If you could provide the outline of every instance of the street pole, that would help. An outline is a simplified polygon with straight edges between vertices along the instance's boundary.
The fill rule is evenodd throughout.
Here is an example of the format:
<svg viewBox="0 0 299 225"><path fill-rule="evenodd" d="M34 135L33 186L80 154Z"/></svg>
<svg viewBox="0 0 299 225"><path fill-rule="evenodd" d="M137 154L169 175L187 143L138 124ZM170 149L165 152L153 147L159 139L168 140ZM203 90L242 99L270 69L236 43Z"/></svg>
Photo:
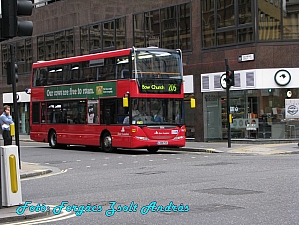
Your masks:
<svg viewBox="0 0 299 225"><path fill-rule="evenodd" d="M11 43L10 47L11 65L11 74L12 80L13 98L14 117L15 129L15 143L18 147L19 163L19 169L21 169L20 151L19 140L19 124L18 109L16 93L16 80L15 61L14 57L15 57L14 51L14 47Z"/></svg>
<svg viewBox="0 0 299 225"><path fill-rule="evenodd" d="M2 173L1 168L2 164L1 166L1 161L2 157L0 153L0 210L2 207Z"/></svg>
<svg viewBox="0 0 299 225"><path fill-rule="evenodd" d="M230 97L229 93L230 85L229 86L227 81L226 83L227 83L226 87L226 91L227 107L227 119L228 135L228 148L231 148L231 138L230 121ZM229 71L228 61L229 60L225 59L226 70L226 74L227 74L227 71ZM227 79L227 75L226 75L226 79Z"/></svg>

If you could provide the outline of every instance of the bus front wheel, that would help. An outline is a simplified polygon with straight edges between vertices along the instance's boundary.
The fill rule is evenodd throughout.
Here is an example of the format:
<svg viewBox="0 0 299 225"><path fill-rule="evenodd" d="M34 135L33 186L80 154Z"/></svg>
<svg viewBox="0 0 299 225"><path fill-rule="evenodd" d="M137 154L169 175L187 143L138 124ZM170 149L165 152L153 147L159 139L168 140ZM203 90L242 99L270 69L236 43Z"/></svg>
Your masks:
<svg viewBox="0 0 299 225"><path fill-rule="evenodd" d="M109 153L113 152L114 148L112 146L112 138L110 134L111 133L106 132L103 136L102 140L101 149L108 153Z"/></svg>
<svg viewBox="0 0 299 225"><path fill-rule="evenodd" d="M149 153L156 153L159 149L159 147L148 147L147 149Z"/></svg>
<svg viewBox="0 0 299 225"><path fill-rule="evenodd" d="M51 148L56 148L58 147L57 140L57 136L55 131L53 130L52 130L49 135L49 144Z"/></svg>

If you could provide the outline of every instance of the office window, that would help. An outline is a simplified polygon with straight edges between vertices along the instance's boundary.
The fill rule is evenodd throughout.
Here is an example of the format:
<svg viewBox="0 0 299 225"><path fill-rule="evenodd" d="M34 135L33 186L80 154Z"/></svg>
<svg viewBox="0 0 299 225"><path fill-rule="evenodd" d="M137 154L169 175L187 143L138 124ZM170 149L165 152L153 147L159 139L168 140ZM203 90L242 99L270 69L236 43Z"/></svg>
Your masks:
<svg viewBox="0 0 299 225"><path fill-rule="evenodd" d="M31 72L32 58L32 38L28 38L26 39L20 39L16 41L10 42L5 43L1 45L2 66L2 71L3 71L2 75L5 76L7 75L6 66L6 62L10 61L10 47L12 44L15 57L15 62L18 66L18 75L26 73Z"/></svg>
<svg viewBox="0 0 299 225"><path fill-rule="evenodd" d="M45 55L44 42L45 44L44 40L44 36L38 36L37 39L37 61L41 61L45 60Z"/></svg>
<svg viewBox="0 0 299 225"><path fill-rule="evenodd" d="M145 13L145 29L146 45L147 47L152 46L160 47L160 15L159 10L155 10L153 11L152 11Z"/></svg>
<svg viewBox="0 0 299 225"><path fill-rule="evenodd" d="M233 0L223 0L221 1L217 1L217 14L218 20L217 27L220 28L233 26L237 25L235 23L235 5Z"/></svg>
<svg viewBox="0 0 299 225"><path fill-rule="evenodd" d="M164 48L169 48L174 49L179 48L183 50L191 50L191 3L190 2L182 4L166 7L149 11L142 13L138 13L133 15L133 26L134 46L139 47L143 47L154 46Z"/></svg>
<svg viewBox="0 0 299 225"><path fill-rule="evenodd" d="M258 0L258 32L259 40L277 40L281 39L282 36L281 31L281 9L273 4L273 1L269 1L267 2L263 0ZM281 4L280 0L279 1L279 5L282 5Z"/></svg>
<svg viewBox="0 0 299 225"><path fill-rule="evenodd" d="M73 29L69 29L67 30L63 30L48 34L37 36L37 59L41 61L44 60L49 60L74 56L74 33Z"/></svg>
<svg viewBox="0 0 299 225"><path fill-rule="evenodd" d="M81 26L80 29L80 53L81 55L88 54L89 52L89 45L88 47L89 42L88 37L89 39L89 32L88 34L89 26L87 25L85 26Z"/></svg>
<svg viewBox="0 0 299 225"><path fill-rule="evenodd" d="M59 31L61 32L57 32L54 34L55 38L55 58L61 58L65 57L66 54L65 49L65 32L63 31Z"/></svg>
<svg viewBox="0 0 299 225"><path fill-rule="evenodd" d="M178 48L182 49L183 50L191 50L191 10L190 3L186 3L184 4L178 5L178 13L179 23L178 27L179 37L179 44Z"/></svg>
<svg viewBox="0 0 299 225"><path fill-rule="evenodd" d="M65 47L66 57L68 57L75 56L74 43L74 29L68 29L70 30L65 30L65 36L66 38L65 43L66 41Z"/></svg>
<svg viewBox="0 0 299 225"><path fill-rule="evenodd" d="M282 19L283 17L283 39L298 39L299 37L299 1L293 1L292 4L287 1L288 2L284 3L282 8L283 12ZM275 5L280 4L280 0L276 0L275 3Z"/></svg>
<svg viewBox="0 0 299 225"><path fill-rule="evenodd" d="M141 13L133 15L133 26L134 32L133 30L134 36L134 46L137 47L145 47L145 41L144 24L144 13Z"/></svg>
<svg viewBox="0 0 299 225"><path fill-rule="evenodd" d="M114 19L113 21L104 22L103 25L103 48L106 49L104 48L114 49L115 45L115 27Z"/></svg>
<svg viewBox="0 0 299 225"><path fill-rule="evenodd" d="M119 49L126 48L126 21L125 17L121 17L123 18L116 19L115 22L115 35L116 41L115 39L116 45L116 49Z"/></svg>
<svg viewBox="0 0 299 225"><path fill-rule="evenodd" d="M25 39L25 71L27 72L31 72L33 60L33 51L32 38L29 38Z"/></svg>
<svg viewBox="0 0 299 225"><path fill-rule="evenodd" d="M116 18L112 20L101 22L96 23L83 26L80 27L80 42L81 54L86 54L111 50L118 49L126 48L126 21L125 17L119 17L121 18Z"/></svg>
<svg viewBox="0 0 299 225"><path fill-rule="evenodd" d="M213 2L210 0L202 0L201 3L201 22L202 36L201 40L203 48L207 48L219 46L231 45L235 45L240 43L253 42L254 40L254 27L252 11L253 1L249 0L214 0Z"/></svg>
<svg viewBox="0 0 299 225"><path fill-rule="evenodd" d="M25 72L25 40L21 40L23 41L19 41L15 43L15 62L17 63L18 67L18 73L20 74Z"/></svg>
<svg viewBox="0 0 299 225"><path fill-rule="evenodd" d="M99 24L90 25L89 28L89 50L103 49L102 48L101 31L101 23L97 23Z"/></svg>
<svg viewBox="0 0 299 225"><path fill-rule="evenodd" d="M54 33L49 34L45 35L45 60L48 60L55 59L55 42Z"/></svg>
<svg viewBox="0 0 299 225"><path fill-rule="evenodd" d="M169 7L161 9L161 28L162 46L165 48L170 49L174 49L177 47L178 43L178 39L177 30L178 32L177 25L177 11L175 6L171 6L173 7Z"/></svg>

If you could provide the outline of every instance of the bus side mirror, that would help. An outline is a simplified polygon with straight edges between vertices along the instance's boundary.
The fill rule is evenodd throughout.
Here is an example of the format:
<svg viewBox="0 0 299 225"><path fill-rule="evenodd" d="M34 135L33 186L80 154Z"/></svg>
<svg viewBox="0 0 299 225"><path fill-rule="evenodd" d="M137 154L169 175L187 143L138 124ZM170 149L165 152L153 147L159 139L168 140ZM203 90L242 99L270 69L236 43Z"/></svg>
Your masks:
<svg viewBox="0 0 299 225"><path fill-rule="evenodd" d="M191 98L190 100L191 108L195 108L196 107L195 104L195 98Z"/></svg>
<svg viewBox="0 0 299 225"><path fill-rule="evenodd" d="M123 97L123 107L129 107L128 98L129 97Z"/></svg>

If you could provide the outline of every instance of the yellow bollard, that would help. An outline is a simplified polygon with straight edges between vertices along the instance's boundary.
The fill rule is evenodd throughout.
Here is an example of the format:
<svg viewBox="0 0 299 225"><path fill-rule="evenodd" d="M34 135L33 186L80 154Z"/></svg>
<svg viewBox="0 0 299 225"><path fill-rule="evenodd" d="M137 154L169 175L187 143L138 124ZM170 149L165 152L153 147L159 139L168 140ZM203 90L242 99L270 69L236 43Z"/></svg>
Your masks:
<svg viewBox="0 0 299 225"><path fill-rule="evenodd" d="M17 193L18 189L17 173L16 164L16 159L15 155L11 154L9 157L10 176L11 185L11 189L12 193Z"/></svg>

